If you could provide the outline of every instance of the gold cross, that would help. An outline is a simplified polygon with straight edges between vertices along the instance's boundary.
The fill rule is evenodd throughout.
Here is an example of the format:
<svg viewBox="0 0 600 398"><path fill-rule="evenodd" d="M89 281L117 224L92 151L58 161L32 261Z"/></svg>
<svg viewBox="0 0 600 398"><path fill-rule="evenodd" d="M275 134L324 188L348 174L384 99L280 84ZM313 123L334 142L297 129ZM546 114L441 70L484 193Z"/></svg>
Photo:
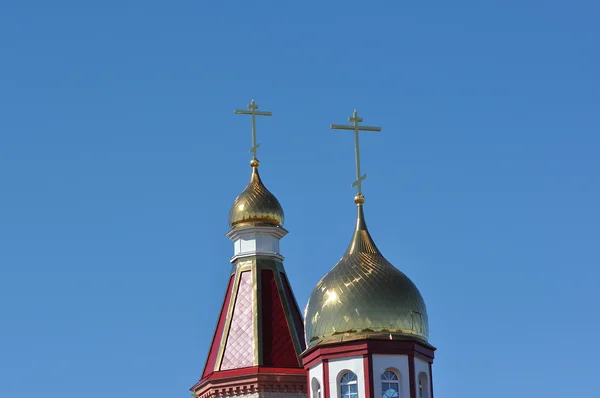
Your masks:
<svg viewBox="0 0 600 398"><path fill-rule="evenodd" d="M353 116L348 118L348 122L353 122L353 125L341 125L331 124L330 127L332 129L347 130L354 130L355 146L356 170L356 181L353 182L351 186L353 187L357 186L358 196L362 195L362 181L366 179L366 174L361 175L360 168L359 131L365 131L380 132L382 128L378 127L364 126L359 126L358 122L363 122L363 118L359 117L356 110L353 111Z"/></svg>
<svg viewBox="0 0 600 398"><path fill-rule="evenodd" d="M258 109L258 105L255 102L253 98L251 102L248 107L251 111L243 110L235 110L234 113L237 114L247 114L252 116L252 148L250 149L250 153L253 153L253 160L257 160L257 148L261 145L256 143L256 129L255 116L272 116L272 112L259 112L255 110Z"/></svg>

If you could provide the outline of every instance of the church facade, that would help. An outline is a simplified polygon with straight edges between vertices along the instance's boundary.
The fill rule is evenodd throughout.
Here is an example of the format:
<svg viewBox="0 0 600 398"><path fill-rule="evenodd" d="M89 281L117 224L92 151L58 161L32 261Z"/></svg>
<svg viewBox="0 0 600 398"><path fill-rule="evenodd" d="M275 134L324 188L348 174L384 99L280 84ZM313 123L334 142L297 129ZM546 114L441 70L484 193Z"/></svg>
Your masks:
<svg viewBox="0 0 600 398"><path fill-rule="evenodd" d="M271 116L270 112L257 112L258 106L252 101L247 110L235 112L252 116L252 171L249 184L235 200L229 214L230 231L227 235L235 244L231 272L221 310L200 380L191 389L193 396L201 398L225 397L354 398L433 398L433 383L432 368L435 348L428 342L429 327L425 303L418 289L407 276L387 261L378 249L367 228L364 212L365 199L362 193L362 182L366 176L360 173L359 131L380 131L378 127L362 126L356 112L348 119L353 125L331 125L333 129L352 130L355 136L356 156L357 194L354 199L357 209L356 224L352 238L343 257L319 282L312 291L303 318L284 268L279 242L286 234L283 208L277 199L263 184L258 171L255 116Z"/></svg>

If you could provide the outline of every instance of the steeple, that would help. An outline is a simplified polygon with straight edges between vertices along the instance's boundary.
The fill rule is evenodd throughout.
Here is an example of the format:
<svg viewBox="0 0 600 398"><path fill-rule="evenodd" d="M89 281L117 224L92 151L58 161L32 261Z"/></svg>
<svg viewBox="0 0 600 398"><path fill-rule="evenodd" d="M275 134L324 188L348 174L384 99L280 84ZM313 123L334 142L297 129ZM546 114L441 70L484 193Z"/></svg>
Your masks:
<svg viewBox="0 0 600 398"><path fill-rule="evenodd" d="M250 111L236 111L236 114L250 114L252 118L252 172L249 184L234 201L229 214L229 224L231 228L227 235L234 243L234 254L230 261L232 265L228 284L216 328L201 378L191 389L199 398L205 398L223 395L253 395L266 391L277 393L277 396L295 398L306 394L306 374L301 364L300 354L305 349L302 318L283 265L283 257L280 253L279 242L288 232L283 228L284 216L282 207L277 199L264 185L258 173L259 162L255 155L257 150L255 115L271 116L271 112L257 112L258 107L253 100L249 106Z"/></svg>
<svg viewBox="0 0 600 398"><path fill-rule="evenodd" d="M357 191L354 201L357 206L357 217L354 231L346 252L339 261L318 283L310 295L305 312L305 335L308 348L302 355L303 363L311 381L312 395L319 394L323 385L322 398L347 397L432 398L431 369L435 348L428 343L428 321L425 303L415 284L403 273L386 260L374 242L367 227L364 214L365 197L361 186L367 175L361 173L358 131L382 131L379 127L358 126L362 120L355 111L348 120L354 125L331 125L331 129L354 130L355 143L356 179L352 185Z"/></svg>

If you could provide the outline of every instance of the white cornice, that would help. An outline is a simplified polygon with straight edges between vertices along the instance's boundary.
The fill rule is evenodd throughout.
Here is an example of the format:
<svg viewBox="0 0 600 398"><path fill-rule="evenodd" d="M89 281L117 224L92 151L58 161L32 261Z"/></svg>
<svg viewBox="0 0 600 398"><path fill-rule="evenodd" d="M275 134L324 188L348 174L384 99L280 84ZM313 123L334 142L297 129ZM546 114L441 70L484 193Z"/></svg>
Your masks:
<svg viewBox="0 0 600 398"><path fill-rule="evenodd" d="M263 251L250 251L248 252L241 253L233 256L229 262L234 263L238 260L247 257L261 256L270 257L277 259L283 262L285 257L280 254L275 252Z"/></svg>
<svg viewBox="0 0 600 398"><path fill-rule="evenodd" d="M280 239L287 235L288 231L281 227L272 226L256 225L251 225L243 226L239 225L232 228L226 235L230 239L234 241L241 238L244 238L256 235L263 235L271 236L275 238Z"/></svg>

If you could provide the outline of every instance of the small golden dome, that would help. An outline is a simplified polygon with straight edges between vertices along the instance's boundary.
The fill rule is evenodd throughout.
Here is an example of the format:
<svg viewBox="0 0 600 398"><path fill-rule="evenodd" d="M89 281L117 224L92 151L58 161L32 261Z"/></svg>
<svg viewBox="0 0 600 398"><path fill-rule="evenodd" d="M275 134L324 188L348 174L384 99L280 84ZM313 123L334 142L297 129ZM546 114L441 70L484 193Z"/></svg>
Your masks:
<svg viewBox="0 0 600 398"><path fill-rule="evenodd" d="M346 252L339 262L320 281L310 295L305 314L305 323L306 343L309 348L321 344L369 338L373 339L414 339L427 344L428 334L428 319L425 303L415 284L403 273L386 260L377 248L369 233L364 219L362 202L365 198L358 198L358 214L355 232Z"/></svg>
<svg viewBox="0 0 600 398"><path fill-rule="evenodd" d="M229 223L231 227L243 223L255 223L274 224L278 226L283 226L284 220L284 212L277 198L265 187L260 178L258 171L258 160L251 161L252 171L252 175L249 183L239 196L235 200L229 213Z"/></svg>

